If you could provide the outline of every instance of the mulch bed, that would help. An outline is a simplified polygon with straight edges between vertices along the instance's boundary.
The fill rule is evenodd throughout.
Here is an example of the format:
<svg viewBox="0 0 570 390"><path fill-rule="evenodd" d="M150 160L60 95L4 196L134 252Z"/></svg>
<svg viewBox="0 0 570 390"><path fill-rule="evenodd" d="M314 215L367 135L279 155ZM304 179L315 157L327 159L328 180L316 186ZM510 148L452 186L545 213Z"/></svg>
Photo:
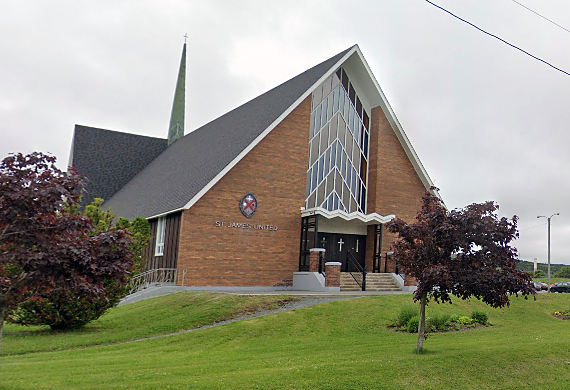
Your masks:
<svg viewBox="0 0 570 390"><path fill-rule="evenodd" d="M468 330L484 328L492 326L492 324L488 323L485 325L479 324L475 324L462 326L458 328L454 325L449 325L443 330L426 330L426 334L429 333L442 333L462 331L466 331ZM391 325L386 328L398 332L403 332L408 333L407 329L403 327L398 327ZM418 332L413 332L416 333Z"/></svg>

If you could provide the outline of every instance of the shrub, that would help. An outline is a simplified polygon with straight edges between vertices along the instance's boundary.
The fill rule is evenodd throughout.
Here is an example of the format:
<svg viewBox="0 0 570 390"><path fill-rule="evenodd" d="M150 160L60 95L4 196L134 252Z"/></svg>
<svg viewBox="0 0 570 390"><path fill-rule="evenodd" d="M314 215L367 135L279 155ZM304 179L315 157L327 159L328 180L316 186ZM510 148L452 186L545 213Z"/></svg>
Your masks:
<svg viewBox="0 0 570 390"><path fill-rule="evenodd" d="M485 325L488 323L488 314L484 312L479 310L476 310L472 312L471 317L474 323Z"/></svg>
<svg viewBox="0 0 570 390"><path fill-rule="evenodd" d="M456 314L454 314L449 317L449 322L452 323L457 323L459 320L460 316Z"/></svg>
<svg viewBox="0 0 570 390"><path fill-rule="evenodd" d="M536 271L530 274L535 278L539 278L544 277L547 275L543 271L539 269L539 270Z"/></svg>
<svg viewBox="0 0 570 390"><path fill-rule="evenodd" d="M110 308L116 305L127 292L127 288L117 280L105 279L97 288L98 290L89 291L76 288L67 288L48 289L31 292L7 319L9 322L21 325L47 325L54 329L78 328L100 317ZM135 261L129 270L131 275L142 272L146 261L144 257L144 250L150 239L150 228L147 220L143 218L135 218L132 222L121 217L117 222L116 217L111 211L102 210L103 199L95 198L93 202L85 207L84 214L93 221L94 229L90 234L95 235L118 229L130 231L130 241L128 248Z"/></svg>
<svg viewBox="0 0 570 390"><path fill-rule="evenodd" d="M401 308L401 309L395 320L393 325L397 327L406 327L408 323L411 318L418 315L418 308L414 306L405 306Z"/></svg>
<svg viewBox="0 0 570 390"><path fill-rule="evenodd" d="M94 294L79 290L57 289L49 290L40 295L32 295L15 309L7 319L7 322L26 326L33 325L47 325L54 329L78 328L100 317L110 308L116 305L124 295L125 287L111 281L106 281L104 288L104 293Z"/></svg>
<svg viewBox="0 0 570 390"><path fill-rule="evenodd" d="M427 322L426 329L434 330L438 330L441 331L446 329L446 328L450 323L450 315L448 314L442 314L438 315L435 315L428 318L426 322Z"/></svg>
<svg viewBox="0 0 570 390"><path fill-rule="evenodd" d="M416 316L411 317L408 322L406 326L407 331L411 333L417 333L418 331L419 321L419 317L418 315L414 315Z"/></svg>
<svg viewBox="0 0 570 390"><path fill-rule="evenodd" d="M470 325L473 323L473 319L467 316L460 316L457 322L458 325L463 326Z"/></svg>
<svg viewBox="0 0 570 390"><path fill-rule="evenodd" d="M563 268L562 268L554 274L555 277L560 278L570 278L570 267L565 267Z"/></svg>

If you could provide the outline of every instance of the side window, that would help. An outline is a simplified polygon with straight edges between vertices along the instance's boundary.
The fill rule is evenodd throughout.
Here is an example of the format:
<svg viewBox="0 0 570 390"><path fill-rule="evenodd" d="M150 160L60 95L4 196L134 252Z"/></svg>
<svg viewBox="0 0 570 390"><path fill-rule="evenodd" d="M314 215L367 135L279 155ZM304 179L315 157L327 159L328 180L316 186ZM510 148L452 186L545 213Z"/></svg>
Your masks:
<svg viewBox="0 0 570 390"><path fill-rule="evenodd" d="M166 217L159 217L157 222L156 241L155 252L155 256L162 256L164 253L165 232L166 224Z"/></svg>

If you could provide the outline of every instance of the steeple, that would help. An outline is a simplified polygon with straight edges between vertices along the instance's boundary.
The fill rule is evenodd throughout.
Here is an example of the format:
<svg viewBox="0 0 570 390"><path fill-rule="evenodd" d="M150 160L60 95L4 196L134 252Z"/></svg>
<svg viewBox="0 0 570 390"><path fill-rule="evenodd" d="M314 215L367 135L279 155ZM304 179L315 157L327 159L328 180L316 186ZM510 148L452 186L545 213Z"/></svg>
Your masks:
<svg viewBox="0 0 570 390"><path fill-rule="evenodd" d="M184 136L185 103L185 86L186 64L186 41L187 35L185 35L185 41L183 47L182 55L176 87L172 109L168 134L168 145L170 145L178 139Z"/></svg>

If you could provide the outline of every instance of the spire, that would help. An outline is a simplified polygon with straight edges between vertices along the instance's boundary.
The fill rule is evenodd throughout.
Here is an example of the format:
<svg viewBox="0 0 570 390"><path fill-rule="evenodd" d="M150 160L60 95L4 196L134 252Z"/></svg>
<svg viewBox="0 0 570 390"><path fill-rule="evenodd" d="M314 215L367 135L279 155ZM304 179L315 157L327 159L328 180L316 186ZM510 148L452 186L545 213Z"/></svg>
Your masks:
<svg viewBox="0 0 570 390"><path fill-rule="evenodd" d="M170 145L178 139L184 136L185 101L185 86L186 64L186 41L187 35L185 35L185 41L183 47L182 55L175 93L172 109L168 134L168 145Z"/></svg>

